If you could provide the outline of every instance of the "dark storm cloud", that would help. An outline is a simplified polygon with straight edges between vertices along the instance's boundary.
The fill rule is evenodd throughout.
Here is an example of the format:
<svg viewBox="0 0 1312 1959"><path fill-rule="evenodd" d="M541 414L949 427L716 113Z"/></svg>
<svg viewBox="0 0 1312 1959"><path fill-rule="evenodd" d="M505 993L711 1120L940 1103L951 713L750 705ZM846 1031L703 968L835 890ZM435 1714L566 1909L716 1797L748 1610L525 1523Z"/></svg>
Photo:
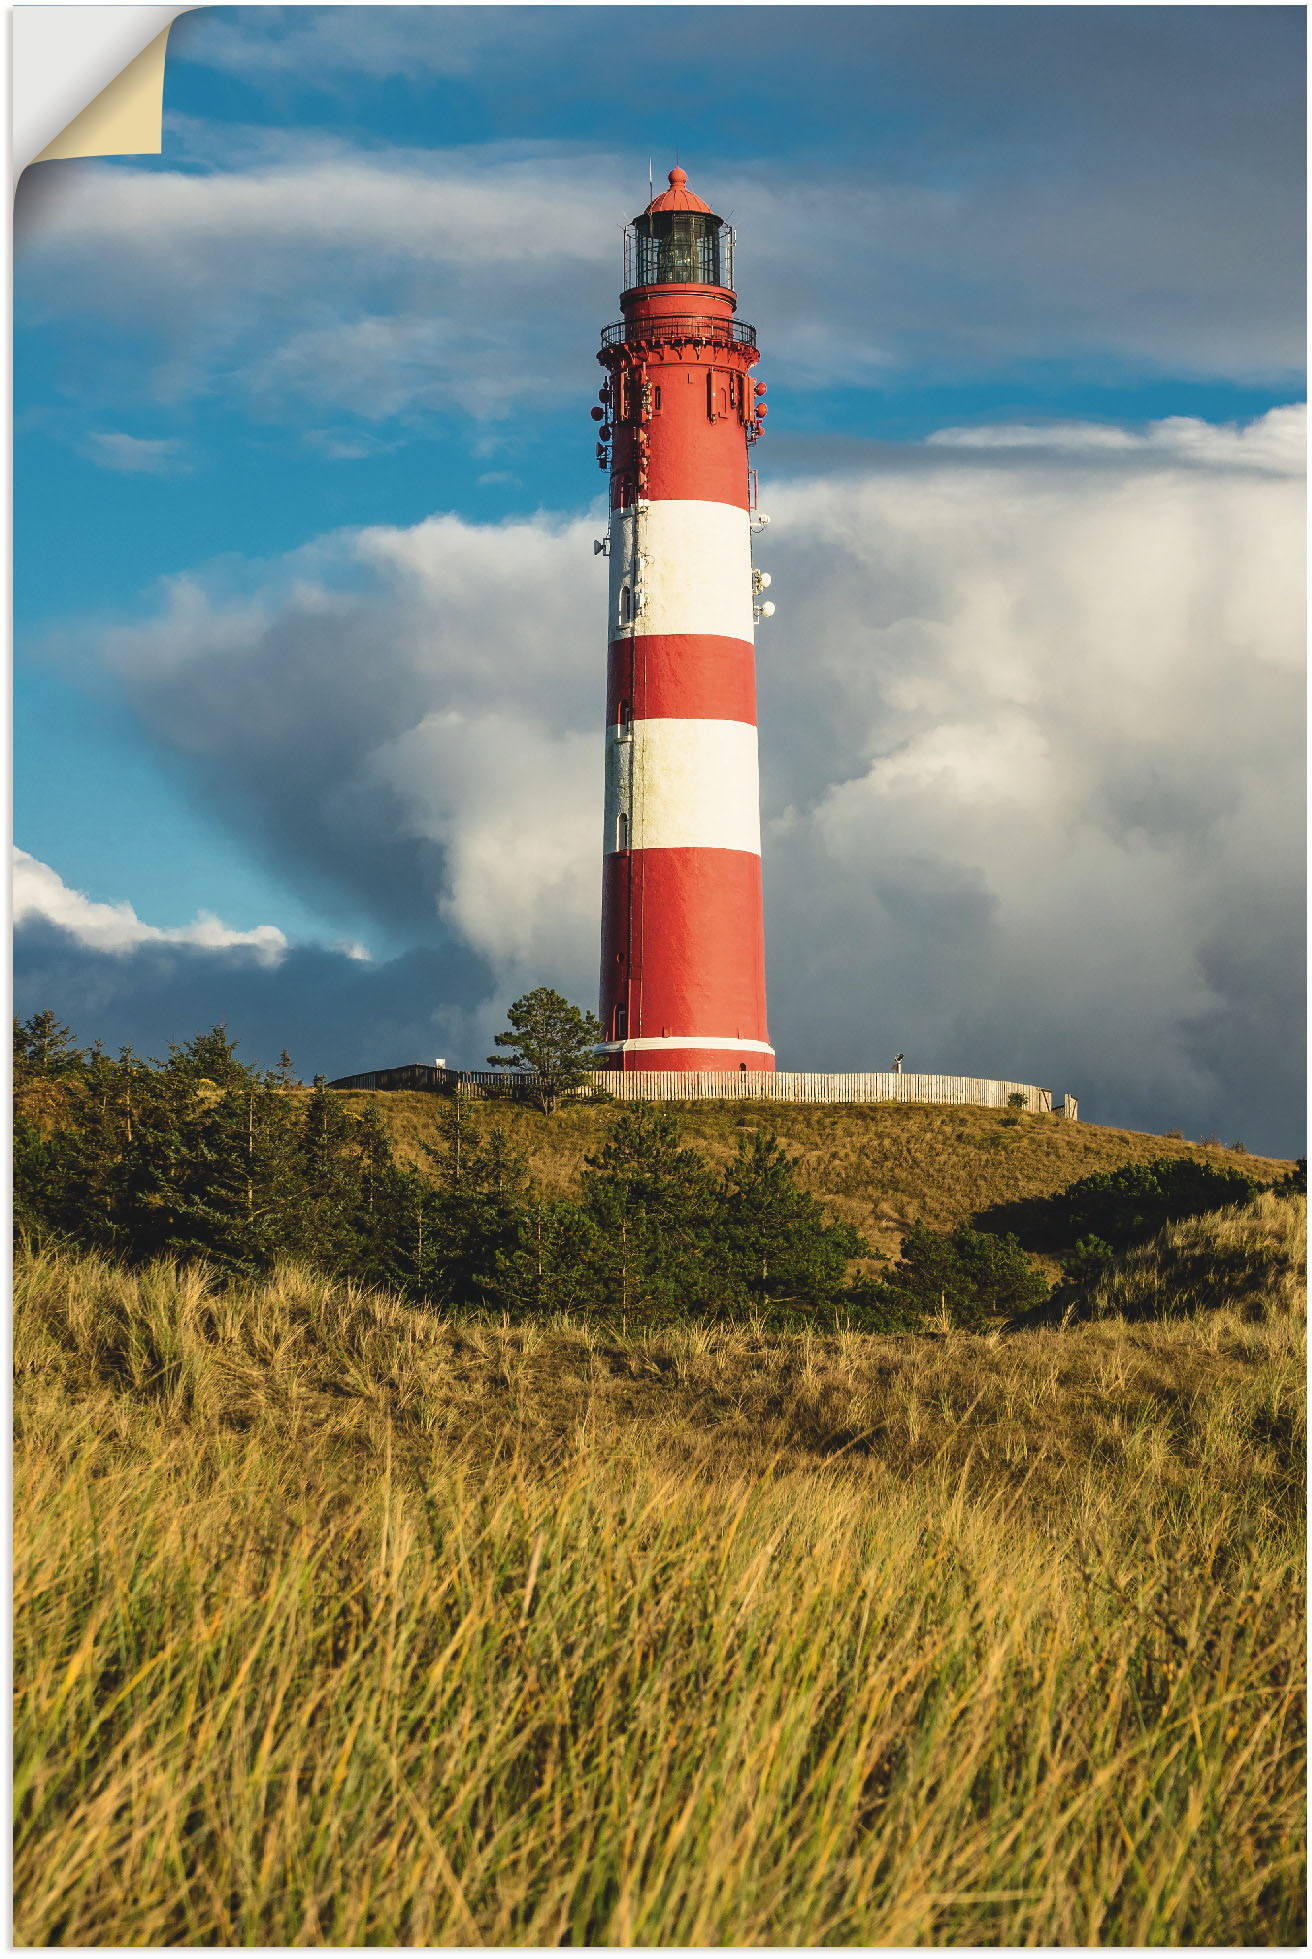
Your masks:
<svg viewBox="0 0 1312 1959"><path fill-rule="evenodd" d="M1140 436L1104 430L990 432L996 447L929 446L939 461L777 487L767 553L781 610L758 646L766 818L764 852L774 1041L821 1068L879 1066L900 1049L917 1065L1071 1087L1092 1119L1158 1129L1175 1125L1294 1154L1303 1139L1301 413L1282 410L1244 431L1168 422Z"/></svg>
<svg viewBox="0 0 1312 1959"><path fill-rule="evenodd" d="M14 1008L21 1018L49 1006L87 1047L99 1037L111 1052L126 1044L143 1054L163 1057L170 1039L180 1042L220 1022L239 1043L241 1059L271 1067L285 1046L304 1080L443 1056L466 1065L483 1065L484 1046L469 1046L475 1036L470 1006L484 996L490 979L486 964L465 948L417 949L378 966L312 945L293 948L276 966L239 950L147 945L111 955L89 949L76 936L43 920L32 920L15 931Z"/></svg>
<svg viewBox="0 0 1312 1959"><path fill-rule="evenodd" d="M188 781L190 793L286 875L412 939L452 930L494 954L507 974L529 957L561 960L572 986L593 990L595 959L577 954L595 922L599 883L592 857L599 820L601 756L595 741L595 649L580 627L580 607L605 605L605 565L592 553L593 523L546 520L480 527L442 516L404 531L385 528L339 533L269 565L164 581L155 618L98 635L80 654L112 673L152 739Z"/></svg>

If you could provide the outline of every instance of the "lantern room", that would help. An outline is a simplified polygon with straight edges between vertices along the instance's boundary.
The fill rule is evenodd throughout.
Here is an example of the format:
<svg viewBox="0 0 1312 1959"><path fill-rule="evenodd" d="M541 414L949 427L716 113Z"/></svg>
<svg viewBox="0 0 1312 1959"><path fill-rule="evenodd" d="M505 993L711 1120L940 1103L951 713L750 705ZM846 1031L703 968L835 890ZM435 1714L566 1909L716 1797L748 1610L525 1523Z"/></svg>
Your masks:
<svg viewBox="0 0 1312 1959"><path fill-rule="evenodd" d="M625 287L630 289L663 285L694 285L733 290L733 232L704 202L688 189L686 173L677 167L669 172L669 189L656 197L625 231Z"/></svg>

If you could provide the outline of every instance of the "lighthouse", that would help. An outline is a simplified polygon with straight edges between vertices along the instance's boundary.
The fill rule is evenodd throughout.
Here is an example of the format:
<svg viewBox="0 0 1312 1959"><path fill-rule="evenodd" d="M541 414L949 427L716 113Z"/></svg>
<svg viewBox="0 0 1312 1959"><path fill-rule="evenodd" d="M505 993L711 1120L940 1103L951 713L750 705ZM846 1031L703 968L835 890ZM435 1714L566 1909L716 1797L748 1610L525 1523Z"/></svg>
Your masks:
<svg viewBox="0 0 1312 1959"><path fill-rule="evenodd" d="M750 378L758 357L754 328L736 319L732 231L687 185L686 172L676 167L665 190L625 229L622 319L603 332L597 459L609 476L609 594L601 979L602 1066L625 1070L774 1071L766 1014L753 626L774 607L761 596L769 577L752 569L752 536L767 520L757 514L749 450L763 427L765 385Z"/></svg>

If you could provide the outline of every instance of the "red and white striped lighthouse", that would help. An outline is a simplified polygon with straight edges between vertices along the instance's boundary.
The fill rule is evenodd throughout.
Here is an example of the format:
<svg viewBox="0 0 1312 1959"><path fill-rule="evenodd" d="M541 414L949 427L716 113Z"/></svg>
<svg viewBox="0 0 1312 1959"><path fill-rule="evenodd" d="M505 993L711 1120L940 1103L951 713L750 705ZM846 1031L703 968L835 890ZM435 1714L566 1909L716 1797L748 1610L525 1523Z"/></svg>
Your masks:
<svg viewBox="0 0 1312 1959"><path fill-rule="evenodd" d="M766 1017L753 623L774 608L759 596L769 577L753 571L751 541L756 525L748 449L762 427L764 385L750 380L758 356L753 328L734 319L733 233L687 186L679 168L626 232L622 320L603 332L599 465L610 470L607 750L600 1011L605 1065L626 1070L774 1070Z"/></svg>

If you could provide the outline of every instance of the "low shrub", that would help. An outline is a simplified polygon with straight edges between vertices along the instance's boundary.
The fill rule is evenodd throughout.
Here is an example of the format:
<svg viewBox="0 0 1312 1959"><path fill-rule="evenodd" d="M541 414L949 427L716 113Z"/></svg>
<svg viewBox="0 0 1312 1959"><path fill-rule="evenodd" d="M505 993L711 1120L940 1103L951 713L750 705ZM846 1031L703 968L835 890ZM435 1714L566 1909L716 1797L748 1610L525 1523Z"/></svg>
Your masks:
<svg viewBox="0 0 1312 1959"><path fill-rule="evenodd" d="M860 1293L867 1311L874 1312L881 1306L887 1318L878 1330L893 1331L909 1330L931 1318L947 1318L954 1326L980 1331L991 1318L1016 1316L1037 1308L1049 1295L1048 1282L1013 1234L993 1234L960 1224L950 1233L936 1233L918 1222L903 1236L900 1259L884 1281L868 1281Z"/></svg>
<svg viewBox="0 0 1312 1959"><path fill-rule="evenodd" d="M1243 1171L1183 1157L1161 1157L1077 1180L1049 1201L1048 1210L1060 1244L1091 1247L1098 1243L1114 1252L1146 1239L1170 1222L1250 1201L1259 1187L1257 1179Z"/></svg>

